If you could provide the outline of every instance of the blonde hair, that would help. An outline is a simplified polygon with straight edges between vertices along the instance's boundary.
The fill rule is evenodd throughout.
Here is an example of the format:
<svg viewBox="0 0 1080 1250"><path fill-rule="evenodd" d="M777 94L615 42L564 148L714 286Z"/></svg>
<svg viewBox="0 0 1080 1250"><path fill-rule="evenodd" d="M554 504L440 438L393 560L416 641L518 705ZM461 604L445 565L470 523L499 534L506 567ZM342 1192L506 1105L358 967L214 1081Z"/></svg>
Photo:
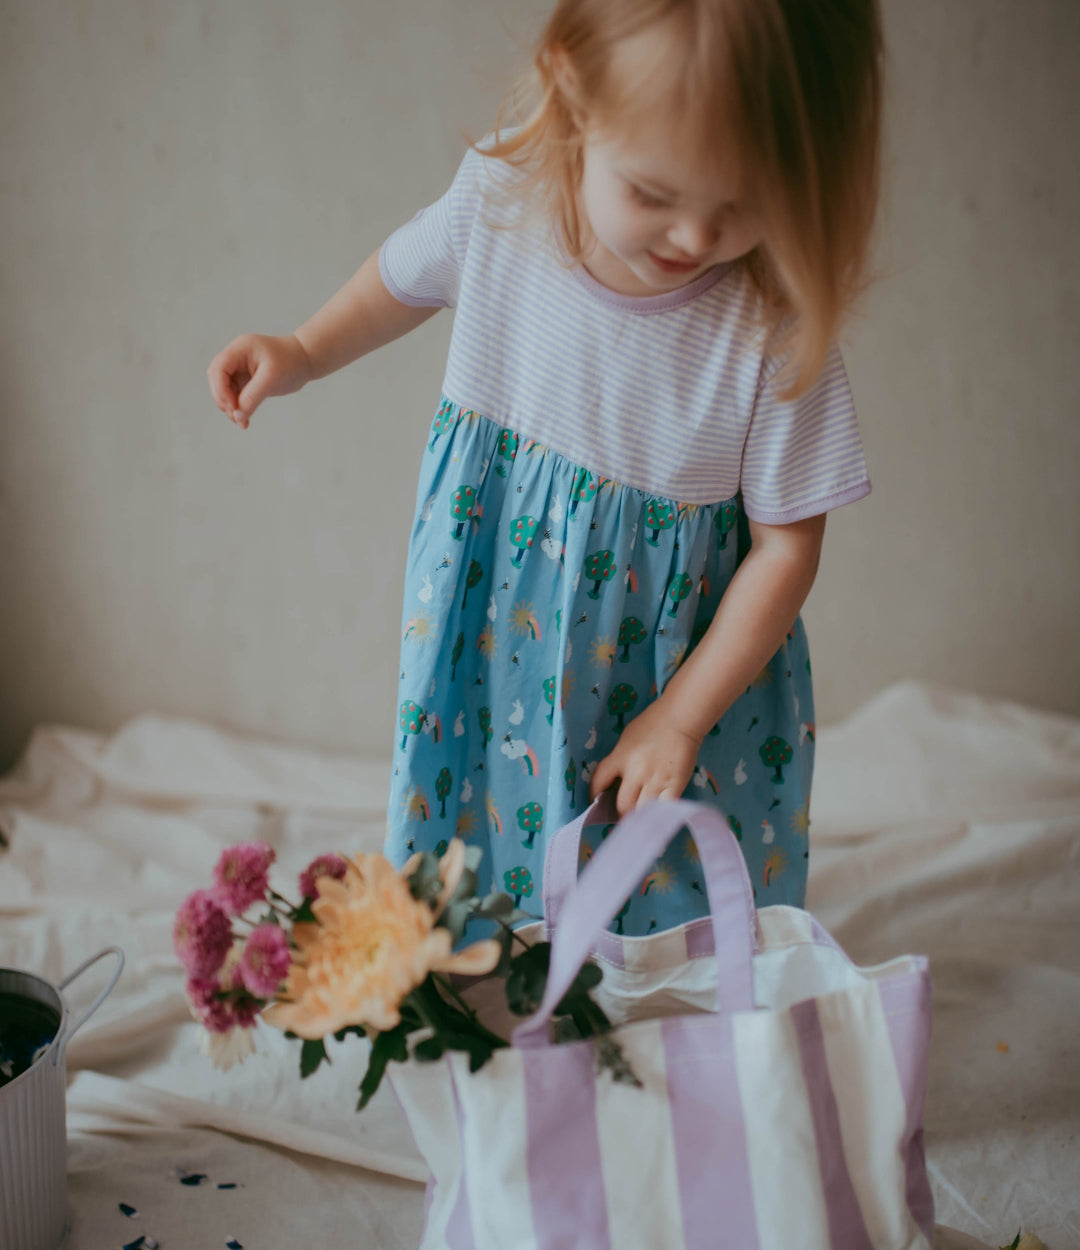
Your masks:
<svg viewBox="0 0 1080 1250"><path fill-rule="evenodd" d="M879 192L883 54L878 0L559 0L536 45L533 68L502 102L493 139L478 150L519 170L514 193L540 207L558 227L571 262L581 262L590 242L578 205L586 127L632 135L635 122L655 113L656 100L662 98L703 161L724 148L733 154L763 225L763 242L741 261L759 298L766 351L787 356L788 395L802 394L816 379L843 320L865 285L869 246ZM679 55L641 83L613 82L612 59L617 44L664 21L671 27ZM519 128L505 134L507 113Z"/></svg>

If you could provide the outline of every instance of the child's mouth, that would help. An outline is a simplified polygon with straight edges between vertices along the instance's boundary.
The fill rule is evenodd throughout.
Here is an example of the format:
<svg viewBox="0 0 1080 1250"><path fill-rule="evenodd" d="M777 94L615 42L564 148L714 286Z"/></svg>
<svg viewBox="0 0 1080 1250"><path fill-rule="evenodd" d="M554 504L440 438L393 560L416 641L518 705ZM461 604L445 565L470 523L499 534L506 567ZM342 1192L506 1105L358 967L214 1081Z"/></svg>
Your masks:
<svg viewBox="0 0 1080 1250"><path fill-rule="evenodd" d="M651 260L662 272L676 274L686 274L699 268L699 262L678 262L661 257L649 251L647 254Z"/></svg>

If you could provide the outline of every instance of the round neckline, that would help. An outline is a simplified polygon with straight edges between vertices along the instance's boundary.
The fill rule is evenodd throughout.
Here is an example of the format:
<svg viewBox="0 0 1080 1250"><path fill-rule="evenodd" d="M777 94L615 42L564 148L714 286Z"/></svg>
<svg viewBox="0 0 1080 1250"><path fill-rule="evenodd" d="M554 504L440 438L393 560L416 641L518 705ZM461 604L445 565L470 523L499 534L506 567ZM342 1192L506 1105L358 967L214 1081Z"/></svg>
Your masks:
<svg viewBox="0 0 1080 1250"><path fill-rule="evenodd" d="M719 262L692 282L674 290L649 296L635 296L619 293L606 286L591 274L581 261L572 262L570 273L578 283L591 296L608 305L627 312L644 315L662 312L679 307L694 300L709 290L724 277L731 267L731 263ZM565 265L571 263L559 232L555 230L555 244Z"/></svg>

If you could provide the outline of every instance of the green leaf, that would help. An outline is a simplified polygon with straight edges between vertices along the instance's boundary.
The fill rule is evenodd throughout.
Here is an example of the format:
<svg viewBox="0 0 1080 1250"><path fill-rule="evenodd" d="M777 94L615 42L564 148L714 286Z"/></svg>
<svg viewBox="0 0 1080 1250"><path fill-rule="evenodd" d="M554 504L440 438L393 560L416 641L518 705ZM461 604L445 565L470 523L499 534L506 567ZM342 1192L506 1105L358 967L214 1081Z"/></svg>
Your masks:
<svg viewBox="0 0 1080 1250"><path fill-rule="evenodd" d="M360 1097L357 1106L357 1111L363 1110L377 1090L389 1061L405 1062L408 1057L405 1028L399 1024L397 1028L376 1034L373 1042L367 1070L359 1088Z"/></svg>
<svg viewBox="0 0 1080 1250"><path fill-rule="evenodd" d="M581 1040L583 1035L573 1018L566 1015L554 1021L554 1041L559 1044L574 1041Z"/></svg>
<svg viewBox="0 0 1080 1250"><path fill-rule="evenodd" d="M539 1006L546 986L550 956L550 943L541 942L512 958L506 982L507 1003L514 1014L525 1016L533 1014Z"/></svg>
<svg viewBox="0 0 1080 1250"><path fill-rule="evenodd" d="M301 905L290 910L289 914L289 918L292 923L311 923L315 922L315 916L312 907L313 899L306 897Z"/></svg>
<svg viewBox="0 0 1080 1250"><path fill-rule="evenodd" d="M308 1039L303 1041L300 1059L300 1070L301 1078L306 1078L313 1074L324 1060L329 1063L329 1057L326 1051L323 1039Z"/></svg>
<svg viewBox="0 0 1080 1250"><path fill-rule="evenodd" d="M342 1042L348 1035L353 1034L362 1037L367 1036L366 1031L362 1025L349 1025L334 1033L335 1040Z"/></svg>
<svg viewBox="0 0 1080 1250"><path fill-rule="evenodd" d="M474 845L470 845L465 848L465 863L466 869L474 873L478 871L483 855L483 851L481 847Z"/></svg>
<svg viewBox="0 0 1080 1250"><path fill-rule="evenodd" d="M416 1044L413 1051L414 1058L422 1062L430 1062L440 1059L445 1051L438 1037L431 1036Z"/></svg>
<svg viewBox="0 0 1080 1250"><path fill-rule="evenodd" d="M577 974L571 987L572 990L578 990L587 993L598 985L602 981L603 975L602 971L598 965L586 962L581 968Z"/></svg>

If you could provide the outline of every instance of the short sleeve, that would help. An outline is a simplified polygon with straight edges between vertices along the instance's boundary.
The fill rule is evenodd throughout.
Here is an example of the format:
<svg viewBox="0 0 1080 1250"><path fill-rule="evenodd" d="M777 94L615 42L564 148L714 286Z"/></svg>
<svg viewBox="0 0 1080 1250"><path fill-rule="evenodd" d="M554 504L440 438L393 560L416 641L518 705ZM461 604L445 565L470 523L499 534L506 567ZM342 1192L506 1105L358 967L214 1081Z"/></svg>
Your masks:
<svg viewBox="0 0 1080 1250"><path fill-rule="evenodd" d="M750 518L765 524L786 524L819 514L857 500L871 491L848 378L838 349L834 344L814 387L795 400L787 401L779 397L785 381L778 378L779 367L763 371L743 451L740 487L745 511Z"/></svg>
<svg viewBox="0 0 1080 1250"><path fill-rule="evenodd" d="M391 234L378 253L380 274L391 295L404 304L415 306L454 307L457 303L461 272L472 226L480 207L480 182L483 158L471 148L463 159L453 182L444 195Z"/></svg>

